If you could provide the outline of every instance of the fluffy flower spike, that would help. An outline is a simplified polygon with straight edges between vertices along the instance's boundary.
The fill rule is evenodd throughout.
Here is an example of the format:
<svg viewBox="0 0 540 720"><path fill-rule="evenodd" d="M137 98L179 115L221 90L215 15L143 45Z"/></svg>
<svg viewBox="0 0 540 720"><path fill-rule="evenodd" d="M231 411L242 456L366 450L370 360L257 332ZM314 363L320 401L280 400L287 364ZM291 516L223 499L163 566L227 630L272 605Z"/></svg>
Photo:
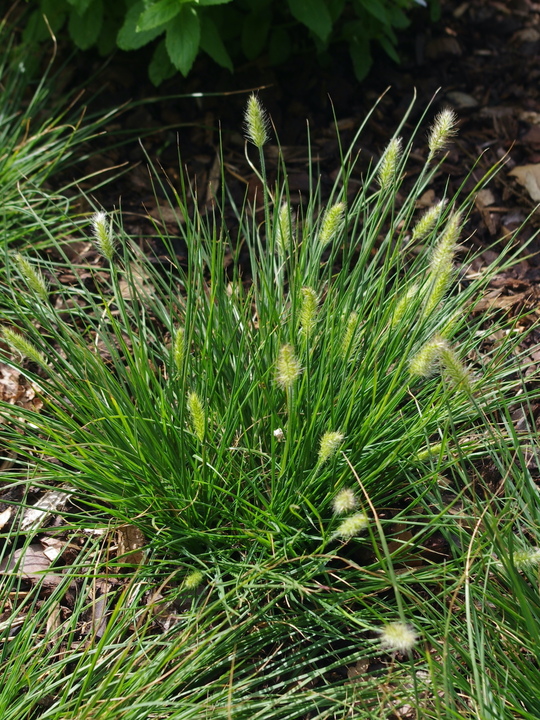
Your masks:
<svg viewBox="0 0 540 720"><path fill-rule="evenodd" d="M41 300L46 301L48 300L48 291L47 284L40 271L36 269L32 263L25 257L19 253L14 257L27 285Z"/></svg>
<svg viewBox="0 0 540 720"><path fill-rule="evenodd" d="M246 136L251 143L260 149L265 145L269 138L268 127L269 129L269 121L266 112L256 94L252 93L248 99L244 117Z"/></svg>
<svg viewBox="0 0 540 720"><path fill-rule="evenodd" d="M92 223L93 235L99 250L104 257L110 262L113 262L115 251L115 246L110 223L105 212L96 212L92 218Z"/></svg>
<svg viewBox="0 0 540 720"><path fill-rule="evenodd" d="M291 389L301 372L301 367L299 362L295 355L294 347L289 344L285 344L280 349L276 367L276 383L286 390Z"/></svg>
<svg viewBox="0 0 540 720"><path fill-rule="evenodd" d="M301 301L299 314L301 329L305 337L309 337L315 327L318 307L318 300L317 293L311 287L303 287L301 290Z"/></svg>
<svg viewBox="0 0 540 720"><path fill-rule="evenodd" d="M326 210L323 218L319 235L319 241L323 247L329 244L338 234L342 228L344 220L346 206L344 202L338 202Z"/></svg>
<svg viewBox="0 0 540 720"><path fill-rule="evenodd" d="M203 405L201 400L196 392L189 392L187 400L187 407L190 414L193 428L193 430L198 439L201 443L204 441L205 431L205 414Z"/></svg>
<svg viewBox="0 0 540 720"><path fill-rule="evenodd" d="M382 157L378 171L378 183L383 190L392 184L396 177L399 160L401 156L402 146L402 139L398 137L392 139L388 145Z"/></svg>
<svg viewBox="0 0 540 720"><path fill-rule="evenodd" d="M11 348L17 351L21 355L42 366L46 366L46 360L44 355L30 342L18 332L8 327L3 327L1 331L3 339Z"/></svg>
<svg viewBox="0 0 540 720"><path fill-rule="evenodd" d="M421 217L413 229L412 236L412 241L415 242L422 240L434 229L442 213L446 204L446 200L441 200L429 208Z"/></svg>
<svg viewBox="0 0 540 720"><path fill-rule="evenodd" d="M282 259L289 257L292 245L292 236L293 232L291 218L291 207L286 203L284 203L281 208L278 214L276 226L276 247L279 254Z"/></svg>
<svg viewBox="0 0 540 720"><path fill-rule="evenodd" d="M354 492L351 488L344 488L338 492L333 501L333 510L336 515L349 512L357 507L358 501Z"/></svg>
<svg viewBox="0 0 540 720"><path fill-rule="evenodd" d="M380 641L383 649L393 652L400 652L406 654L410 652L416 643L418 638L416 631L411 625L403 622L393 622L384 626L380 631Z"/></svg>
<svg viewBox="0 0 540 720"><path fill-rule="evenodd" d="M203 580L203 574L200 570L195 570L190 573L185 577L183 585L185 590L193 590L197 588L201 584Z"/></svg>
<svg viewBox="0 0 540 720"><path fill-rule="evenodd" d="M436 371L441 352L444 349L448 348L448 342L438 335L436 335L429 341L422 346L422 347L412 359L409 364L409 370L412 375L423 377L429 377Z"/></svg>
<svg viewBox="0 0 540 720"><path fill-rule="evenodd" d="M177 370L180 371L182 370L184 358L185 350L185 331L182 327L178 328L174 337L173 348L173 359Z"/></svg>
<svg viewBox="0 0 540 720"><path fill-rule="evenodd" d="M330 459L337 451L345 436L339 432L331 431L326 433L321 437L318 455L318 464L321 465Z"/></svg>
<svg viewBox="0 0 540 720"><path fill-rule="evenodd" d="M351 356L355 351L358 340L358 330L359 318L358 313L353 311L349 315L346 322L341 344L341 355L344 360Z"/></svg>
<svg viewBox="0 0 540 720"><path fill-rule="evenodd" d="M362 512L357 512L343 520L338 527L334 535L334 538L339 538L345 541L347 541L356 536L366 529L369 523L367 516Z"/></svg>
<svg viewBox="0 0 540 720"><path fill-rule="evenodd" d="M428 139L428 145L430 153L430 159L439 151L445 148L451 136L455 134L455 126L457 121L457 117L453 110L446 108L437 115L431 128Z"/></svg>

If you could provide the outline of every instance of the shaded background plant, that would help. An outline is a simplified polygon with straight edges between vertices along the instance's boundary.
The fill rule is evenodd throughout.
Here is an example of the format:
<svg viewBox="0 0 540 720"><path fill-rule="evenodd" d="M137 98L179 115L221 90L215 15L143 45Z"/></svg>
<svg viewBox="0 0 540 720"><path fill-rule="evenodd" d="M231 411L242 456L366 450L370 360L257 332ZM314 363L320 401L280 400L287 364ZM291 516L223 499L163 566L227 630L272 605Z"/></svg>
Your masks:
<svg viewBox="0 0 540 720"><path fill-rule="evenodd" d="M36 7L28 18L24 35L26 41L36 44L47 39L52 31L59 36L65 27L73 44L84 51L95 46L101 54L109 54L115 47L131 52L150 44L153 49L149 67L150 79L157 85L178 71L187 76L198 53L202 50L219 65L231 70L241 57L251 61L264 55L272 65L283 62L292 54L314 45L318 53L324 54L338 45L346 45L357 79L363 79L371 67L371 45L374 40L398 63L395 32L408 26L410 13L414 7L430 5L432 19L438 16L438 0L289 0L285 3L274 0L126 0L110 3L97 0L30 0L30 5Z"/></svg>

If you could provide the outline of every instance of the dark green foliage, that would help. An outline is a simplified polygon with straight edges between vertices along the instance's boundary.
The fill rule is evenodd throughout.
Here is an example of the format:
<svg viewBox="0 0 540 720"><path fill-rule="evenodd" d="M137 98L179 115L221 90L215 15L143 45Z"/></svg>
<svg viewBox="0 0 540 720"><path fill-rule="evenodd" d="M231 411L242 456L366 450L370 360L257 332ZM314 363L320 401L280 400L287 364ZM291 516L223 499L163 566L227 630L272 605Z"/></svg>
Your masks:
<svg viewBox="0 0 540 720"><path fill-rule="evenodd" d="M188 74L199 51L205 52L219 65L232 71L234 63L266 55L272 64L283 62L293 52L300 52L314 45L319 53L338 44L347 45L356 76L360 80L368 74L372 61L370 49L372 41L378 42L393 60L398 61L395 30L406 28L410 21L407 12L415 7L429 4L432 18L438 13L439 0L113 0L27 0L32 8L25 30L25 39L33 44L46 40L52 34L63 34L66 29L72 42L83 51L95 46L104 56L117 48L131 52L151 43L155 49L149 66L149 75L155 86L178 71L184 76Z"/></svg>

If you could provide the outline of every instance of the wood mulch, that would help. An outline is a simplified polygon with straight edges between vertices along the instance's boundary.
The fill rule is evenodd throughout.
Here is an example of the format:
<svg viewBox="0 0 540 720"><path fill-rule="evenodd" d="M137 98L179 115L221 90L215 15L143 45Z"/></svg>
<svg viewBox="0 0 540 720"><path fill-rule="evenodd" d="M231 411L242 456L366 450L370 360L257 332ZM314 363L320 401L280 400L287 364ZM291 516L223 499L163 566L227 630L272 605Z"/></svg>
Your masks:
<svg viewBox="0 0 540 720"><path fill-rule="evenodd" d="M75 169L78 176L124 165L125 174L91 195L106 210L122 207L124 227L143 243L156 234L152 221L164 222L173 235L176 221L168 203L174 188L179 190L181 165L196 188L199 206L209 203L220 182L220 140L227 185L239 203L247 190L252 197L259 182L245 158L242 119L248 90L259 89L259 96L270 114L288 167L291 198L305 197L309 184L308 134L323 194L328 193L339 170L339 148L336 132L336 120L342 144L346 149L374 103L383 96L355 147L360 153L354 177L360 182L362 170L382 152L416 93L415 106L402 133L410 132L431 102L424 127L441 107L453 107L459 116L459 130L431 190L420 200L426 207L443 194L465 196L492 166L502 161L501 169L477 197L466 230L468 248L483 252L472 271L493 260L519 228L513 242L526 246L521 263L499 277L488 302L504 311L529 309L534 313L540 269L539 239L533 238L540 225L540 213L535 209L540 197L540 4L531 0L442 0L442 18L434 25L420 9L411 28L399 41L400 66L376 51L373 72L362 84L354 78L346 50L338 50L324 68L313 55L296 56L285 66L269 67L263 59L237 68L234 76L201 56L188 80L173 78L157 91L146 79L147 56L119 52L103 70L102 60L81 54L64 72L63 87L86 84L88 97L99 91L89 110L107 109L132 100L132 106L110 123L111 139L102 136L92 149L100 151ZM416 177L425 160L424 133L419 134L404 187ZM278 148L275 139L265 148L270 176L277 171ZM165 182L157 188L148 169L148 159L159 167ZM119 147L113 131L132 131L134 139ZM178 255L184 252L179 240Z"/></svg>

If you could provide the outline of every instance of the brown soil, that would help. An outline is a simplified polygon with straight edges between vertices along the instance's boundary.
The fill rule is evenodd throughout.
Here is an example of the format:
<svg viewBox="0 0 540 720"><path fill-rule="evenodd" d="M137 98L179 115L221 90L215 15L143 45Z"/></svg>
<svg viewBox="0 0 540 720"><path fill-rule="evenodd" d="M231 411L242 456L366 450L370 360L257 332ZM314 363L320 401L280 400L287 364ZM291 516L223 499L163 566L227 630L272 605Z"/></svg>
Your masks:
<svg viewBox="0 0 540 720"><path fill-rule="evenodd" d="M146 81L145 55L119 54L88 83L88 95L100 87L99 99L93 101L90 108L118 106L121 101L156 99L128 110L109 129L136 130L149 159L160 165L174 187L178 185L180 160L196 183L199 202L204 202L219 176L219 146L221 134L226 178L234 193L254 185L254 176L244 157L244 142L241 132L243 110L249 89L258 88L261 99L270 113L288 164L291 193L306 192L308 181L308 127L313 157L318 163L323 191L332 185L340 162L335 119L345 148L380 95L388 89L359 141L360 169L380 153L399 124L416 91L417 100L403 133L410 131L433 99L424 127L441 106L455 107L460 120L459 133L440 172L433 191L441 195L449 177L448 194L470 190L484 172L504 157L506 164L477 203L469 224L474 247L495 247L526 220L540 198L540 147L540 4L527 0L442 0L442 19L434 25L419 10L412 28L400 39L400 67L378 52L370 78L361 83L355 80L345 50L336 52L323 68L313 55L294 57L286 66L270 67L263 60L237 68L234 76L202 57L188 79L173 78L157 91ZM83 170L90 171L129 162L131 169L120 179L93 196L106 209L120 206L132 218L130 231L145 233L149 229L143 219L147 213L156 215L156 199L142 148L135 140L120 148L104 148ZM99 61L82 54L69 70L76 81L98 69ZM535 212L519 235L521 243L527 241L538 226L540 215ZM521 276L537 281L539 261L533 258L521 270ZM413 178L425 157L425 149L419 144L409 172ZM525 176L526 188L509 172L524 165L533 167ZM274 145L267 148L270 171L276 166L277 149ZM467 181L468 174L480 154L482 158ZM177 97L202 92L204 97ZM538 250L535 241L529 249Z"/></svg>

